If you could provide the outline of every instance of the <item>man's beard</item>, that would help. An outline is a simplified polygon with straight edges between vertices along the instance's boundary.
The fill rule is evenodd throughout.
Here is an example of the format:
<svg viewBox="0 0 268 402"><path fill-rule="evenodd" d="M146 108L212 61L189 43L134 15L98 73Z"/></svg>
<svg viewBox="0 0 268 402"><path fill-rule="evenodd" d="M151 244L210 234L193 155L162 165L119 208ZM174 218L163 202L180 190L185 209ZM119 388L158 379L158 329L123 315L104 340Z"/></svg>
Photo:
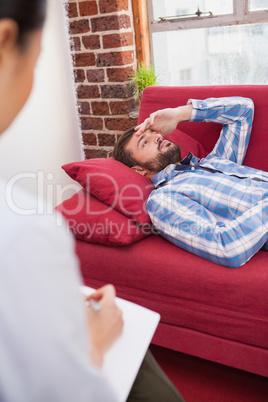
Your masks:
<svg viewBox="0 0 268 402"><path fill-rule="evenodd" d="M142 163L142 167L154 173L155 171L155 174L166 168L169 164L175 164L181 161L181 152L180 148L177 144L170 142L165 146L169 148L164 152L159 152L159 154L154 158L149 161ZM160 147L161 143L160 145L159 143L159 149Z"/></svg>

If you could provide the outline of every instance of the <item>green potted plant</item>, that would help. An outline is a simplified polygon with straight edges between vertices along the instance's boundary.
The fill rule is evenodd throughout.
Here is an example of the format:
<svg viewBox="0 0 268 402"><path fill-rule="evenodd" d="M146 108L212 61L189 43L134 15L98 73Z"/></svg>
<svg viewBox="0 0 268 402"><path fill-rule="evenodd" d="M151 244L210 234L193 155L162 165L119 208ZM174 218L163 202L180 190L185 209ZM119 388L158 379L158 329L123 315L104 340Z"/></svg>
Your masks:
<svg viewBox="0 0 268 402"><path fill-rule="evenodd" d="M158 85L158 80L153 67L150 63L147 68L146 66L142 61L142 63L138 65L137 69L130 75L131 83L135 99L139 102L141 98L142 92L147 86Z"/></svg>

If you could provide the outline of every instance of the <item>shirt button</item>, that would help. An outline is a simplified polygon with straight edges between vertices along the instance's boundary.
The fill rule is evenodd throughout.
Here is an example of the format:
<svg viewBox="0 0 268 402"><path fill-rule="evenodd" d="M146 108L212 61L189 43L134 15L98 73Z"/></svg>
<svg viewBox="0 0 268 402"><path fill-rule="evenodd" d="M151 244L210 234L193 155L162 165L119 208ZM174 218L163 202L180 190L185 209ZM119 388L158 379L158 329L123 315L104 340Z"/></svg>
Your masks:
<svg viewBox="0 0 268 402"><path fill-rule="evenodd" d="M191 170L195 170L195 167L191 167Z"/></svg>

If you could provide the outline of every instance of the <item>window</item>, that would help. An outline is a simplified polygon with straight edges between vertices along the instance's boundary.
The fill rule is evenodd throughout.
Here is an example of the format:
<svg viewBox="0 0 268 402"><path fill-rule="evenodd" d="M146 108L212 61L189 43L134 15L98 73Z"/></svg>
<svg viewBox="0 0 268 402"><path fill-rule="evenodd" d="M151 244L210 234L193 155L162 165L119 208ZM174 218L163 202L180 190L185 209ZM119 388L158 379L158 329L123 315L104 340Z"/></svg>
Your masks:
<svg viewBox="0 0 268 402"><path fill-rule="evenodd" d="M185 69L180 71L180 79L181 85L189 85L191 81L191 69Z"/></svg>
<svg viewBox="0 0 268 402"><path fill-rule="evenodd" d="M268 0L249 0L249 11L266 10L268 9Z"/></svg>
<svg viewBox="0 0 268 402"><path fill-rule="evenodd" d="M152 0L148 0L148 9L152 62L160 81L164 85L196 85L231 84L268 84L268 0L210 0Z"/></svg>

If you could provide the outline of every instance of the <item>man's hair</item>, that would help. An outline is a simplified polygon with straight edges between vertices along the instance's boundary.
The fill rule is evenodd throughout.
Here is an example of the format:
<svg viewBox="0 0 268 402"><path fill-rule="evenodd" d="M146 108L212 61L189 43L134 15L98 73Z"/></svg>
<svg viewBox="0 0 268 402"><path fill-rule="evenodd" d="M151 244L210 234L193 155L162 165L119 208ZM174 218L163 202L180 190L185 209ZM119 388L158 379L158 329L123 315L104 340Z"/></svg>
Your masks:
<svg viewBox="0 0 268 402"><path fill-rule="evenodd" d="M135 127L131 127L133 128L128 129L119 139L115 145L112 156L116 159L116 160L121 162L129 167L132 167L139 164L137 160L133 157L130 151L125 148L127 144L130 140L135 132Z"/></svg>

